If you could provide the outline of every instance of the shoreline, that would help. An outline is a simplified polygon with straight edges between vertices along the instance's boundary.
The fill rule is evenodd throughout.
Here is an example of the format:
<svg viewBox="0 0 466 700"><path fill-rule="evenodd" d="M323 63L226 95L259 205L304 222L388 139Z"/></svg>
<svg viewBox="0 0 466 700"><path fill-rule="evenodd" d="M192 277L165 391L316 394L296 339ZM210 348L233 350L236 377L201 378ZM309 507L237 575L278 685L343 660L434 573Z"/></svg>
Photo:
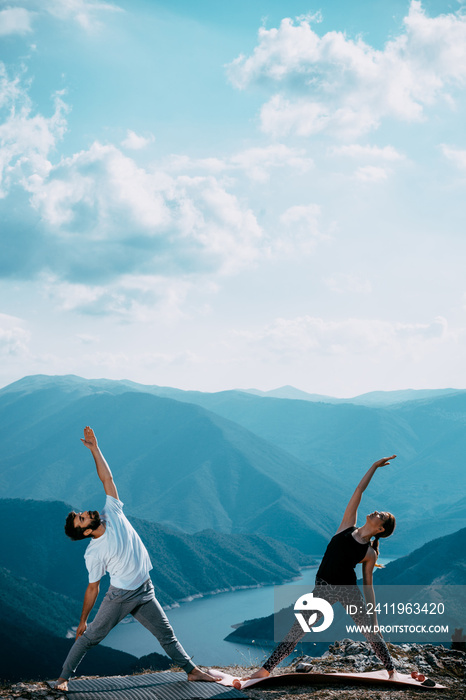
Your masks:
<svg viewBox="0 0 466 700"><path fill-rule="evenodd" d="M242 590L250 590L264 588L270 586L284 585L294 581L298 581L303 578L301 574L281 581L279 581L258 583L253 585L248 585L236 586L228 588L218 589L204 593L194 594L178 600L171 604L166 606L162 606L164 610L168 610L179 607L183 604L195 601L194 600L218 595L224 593L230 593ZM299 571L307 570L315 568L318 569L318 564L313 564L300 567Z"/></svg>

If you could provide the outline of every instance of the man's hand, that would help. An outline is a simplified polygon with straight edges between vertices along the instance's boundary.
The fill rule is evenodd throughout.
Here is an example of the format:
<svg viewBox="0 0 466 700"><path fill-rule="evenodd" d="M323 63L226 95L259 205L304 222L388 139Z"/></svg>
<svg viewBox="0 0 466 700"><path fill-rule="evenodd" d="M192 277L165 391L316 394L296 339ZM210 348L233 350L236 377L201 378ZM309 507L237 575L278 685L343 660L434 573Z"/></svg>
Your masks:
<svg viewBox="0 0 466 700"><path fill-rule="evenodd" d="M386 466L390 464L390 460L396 459L396 455L392 455L391 457L381 459L377 461L373 464L373 467L377 468Z"/></svg>
<svg viewBox="0 0 466 700"><path fill-rule="evenodd" d="M98 446L98 442L93 430L88 425L84 429L84 439L81 438L82 443L92 452L96 466L98 475L103 484L106 494L118 500L118 493L114 483L112 473Z"/></svg>
<svg viewBox="0 0 466 700"><path fill-rule="evenodd" d="M84 429L84 438L85 439L81 438L82 443L87 447L92 450L98 446L97 439L95 435L93 430L87 425Z"/></svg>
<svg viewBox="0 0 466 700"><path fill-rule="evenodd" d="M83 621L81 621L77 629L75 639L77 639L81 636L83 635L87 628L87 622Z"/></svg>

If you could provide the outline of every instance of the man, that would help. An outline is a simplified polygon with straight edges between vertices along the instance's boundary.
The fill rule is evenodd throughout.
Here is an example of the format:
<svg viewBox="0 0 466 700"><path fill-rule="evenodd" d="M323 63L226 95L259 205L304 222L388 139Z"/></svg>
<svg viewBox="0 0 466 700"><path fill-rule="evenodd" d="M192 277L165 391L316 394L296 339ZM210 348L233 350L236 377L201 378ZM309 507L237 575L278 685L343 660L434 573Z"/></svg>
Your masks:
<svg viewBox="0 0 466 700"><path fill-rule="evenodd" d="M177 639L164 612L155 597L153 585L149 575L152 565L147 551L140 538L123 513L123 504L119 499L111 471L99 448L94 432L90 427L85 427L82 441L93 455L99 477L103 484L106 495L105 508L101 517L98 511L72 512L66 517L65 532L72 540L91 539L85 553L85 560L89 575L89 584L86 591L80 622L76 634L76 639L65 661L61 674L55 685L56 689L67 691L69 677L75 670L89 648L98 644L127 614L131 614L156 636L164 650L176 664L186 670L189 681L213 681L218 680L195 666ZM87 626L87 620L99 593L100 580L107 571L110 575L110 586L92 623Z"/></svg>

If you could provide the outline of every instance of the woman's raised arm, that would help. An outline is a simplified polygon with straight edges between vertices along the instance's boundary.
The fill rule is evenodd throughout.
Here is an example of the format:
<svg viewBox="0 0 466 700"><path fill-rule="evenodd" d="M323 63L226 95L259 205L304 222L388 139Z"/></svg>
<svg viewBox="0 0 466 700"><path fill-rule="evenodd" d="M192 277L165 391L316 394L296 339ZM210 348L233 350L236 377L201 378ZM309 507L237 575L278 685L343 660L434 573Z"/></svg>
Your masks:
<svg viewBox="0 0 466 700"><path fill-rule="evenodd" d="M363 477L356 488L344 512L343 518L337 531L337 534L349 527L355 526L357 521L357 512L361 499L363 493L369 484L376 470L381 467L388 465L392 459L394 459L397 455L393 455L390 457L381 459L375 462L369 469Z"/></svg>

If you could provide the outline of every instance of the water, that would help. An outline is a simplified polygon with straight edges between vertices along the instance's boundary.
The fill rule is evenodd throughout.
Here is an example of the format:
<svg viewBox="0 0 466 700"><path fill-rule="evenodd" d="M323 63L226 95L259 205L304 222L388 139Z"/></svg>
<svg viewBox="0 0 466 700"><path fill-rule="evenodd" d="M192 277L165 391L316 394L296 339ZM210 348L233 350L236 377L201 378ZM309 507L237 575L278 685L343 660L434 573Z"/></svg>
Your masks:
<svg viewBox="0 0 466 700"><path fill-rule="evenodd" d="M270 649L223 641L232 630L232 626L245 620L270 615L274 610L274 599L275 585L265 587L236 591L198 598L166 612L178 638L196 663L203 665L231 665L260 666L267 657ZM137 622L118 624L105 639L105 645L140 657L155 651L162 653L160 646L151 633ZM309 584L310 592L314 585L316 566L302 571L302 578L296 582L300 586ZM380 557L379 562L385 565L388 561ZM293 585L292 582L276 588Z"/></svg>

